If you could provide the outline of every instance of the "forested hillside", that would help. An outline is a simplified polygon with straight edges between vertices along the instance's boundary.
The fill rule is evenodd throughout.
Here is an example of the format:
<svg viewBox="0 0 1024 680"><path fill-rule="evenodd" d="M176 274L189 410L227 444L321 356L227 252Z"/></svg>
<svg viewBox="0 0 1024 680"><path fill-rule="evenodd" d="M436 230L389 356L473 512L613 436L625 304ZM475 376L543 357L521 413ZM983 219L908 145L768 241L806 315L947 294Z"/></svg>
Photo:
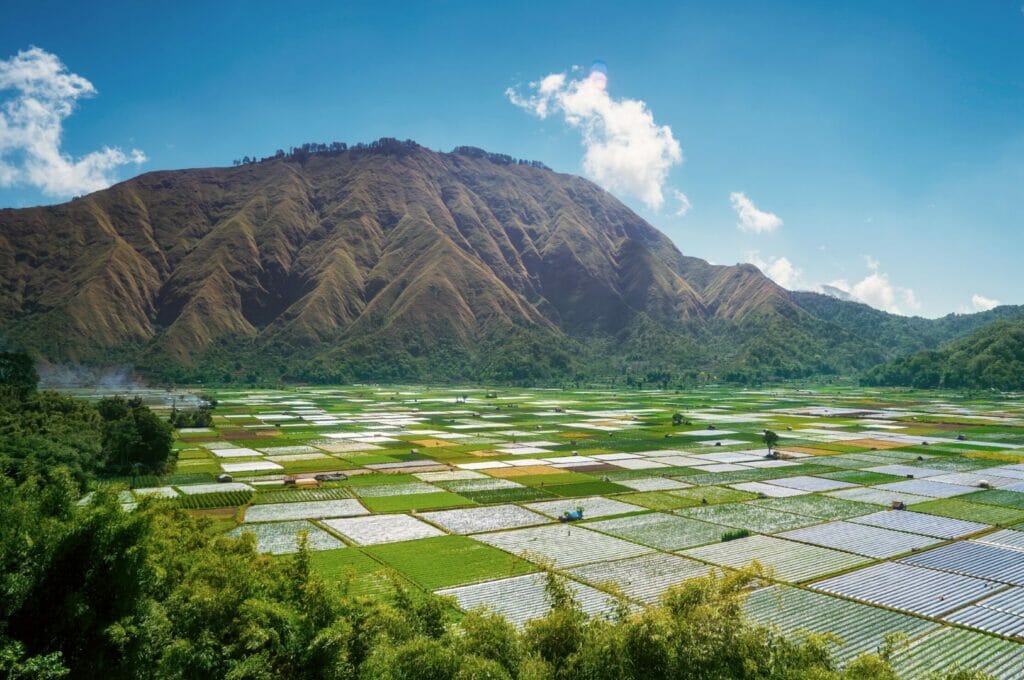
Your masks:
<svg viewBox="0 0 1024 680"><path fill-rule="evenodd" d="M1024 390L1024 321L999 321L987 326L967 337L939 349L922 351L871 370L864 376L863 383L870 385L893 386L907 386L919 388L975 388L1009 390Z"/></svg>

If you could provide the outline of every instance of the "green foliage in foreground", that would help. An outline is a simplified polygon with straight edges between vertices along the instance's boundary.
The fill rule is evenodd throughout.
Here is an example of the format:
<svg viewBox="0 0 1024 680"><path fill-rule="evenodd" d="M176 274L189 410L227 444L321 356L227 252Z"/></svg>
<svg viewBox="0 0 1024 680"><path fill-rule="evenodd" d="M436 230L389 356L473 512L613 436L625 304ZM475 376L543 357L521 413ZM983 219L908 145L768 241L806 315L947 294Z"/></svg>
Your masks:
<svg viewBox="0 0 1024 680"><path fill-rule="evenodd" d="M35 475L46 474L58 467L67 468L80 486L101 471L129 474L164 471L173 465L175 453L172 449L172 428L138 400L112 397L93 404L54 392L36 391L34 371L0 369L0 472L20 481ZM21 365L10 358L25 355L5 354L0 363Z"/></svg>
<svg viewBox="0 0 1024 680"><path fill-rule="evenodd" d="M373 598L350 594L344 583L329 588L315 573L306 550L285 559L260 556L250 536L235 539L212 533L209 519L195 517L168 501L147 500L133 513L123 511L112 493L98 492L87 506L78 506L71 476L60 473L46 483L35 477L18 485L4 477L0 483L0 649L0 676L15 678L281 678L503 679L558 680L622 678L882 680L896 677L887 663L888 650L858 658L840 670L831 659L829 637L812 637L797 641L744 619L743 596L760 575L752 570L691 580L670 591L659 606L633 611L624 605L609 619L587 617L558 577L549 578L551 613L519 630L501 617L477 611L456 618L449 601L412 590L397 579L390 595Z"/></svg>
<svg viewBox="0 0 1024 680"><path fill-rule="evenodd" d="M871 370L865 376L862 382L868 385L932 388L1024 390L1024 321L999 321L984 328L968 337L941 349L923 351Z"/></svg>

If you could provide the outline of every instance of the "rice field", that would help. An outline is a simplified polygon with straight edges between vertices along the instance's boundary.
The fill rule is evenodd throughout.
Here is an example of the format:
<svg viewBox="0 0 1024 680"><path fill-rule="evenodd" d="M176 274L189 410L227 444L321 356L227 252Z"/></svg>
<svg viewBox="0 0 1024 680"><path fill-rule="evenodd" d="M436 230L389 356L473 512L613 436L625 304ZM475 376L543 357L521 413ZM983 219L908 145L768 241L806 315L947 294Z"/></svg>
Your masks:
<svg viewBox="0 0 1024 680"><path fill-rule="evenodd" d="M350 386L311 388L219 391L213 427L179 432L179 462L174 474L122 480L122 503L168 503L199 513L213 510L230 535L253 532L259 550L275 555L297 551L300 531L308 533L313 566L335 587L375 596L387 594L392 578L411 588L452 594L460 610L488 604L520 624L547 611L541 566L567 578L588 612L600 615L615 608L610 592L620 593L633 607L654 603L668 588L711 570L738 569L758 560L774 585L756 591L746 603L750 615L795 636L801 631L833 632L843 639L834 652L839 661L877 648L886 632L902 631L910 638L896 660L912 677L949 663L972 664L1001 678L1019 675L1023 612L1019 608L1024 545L1024 400L839 388L748 390L710 387L684 391L612 391ZM760 438L766 428L779 433L778 455L770 457ZM582 521L557 521L580 507ZM675 412L689 425L671 425Z"/></svg>

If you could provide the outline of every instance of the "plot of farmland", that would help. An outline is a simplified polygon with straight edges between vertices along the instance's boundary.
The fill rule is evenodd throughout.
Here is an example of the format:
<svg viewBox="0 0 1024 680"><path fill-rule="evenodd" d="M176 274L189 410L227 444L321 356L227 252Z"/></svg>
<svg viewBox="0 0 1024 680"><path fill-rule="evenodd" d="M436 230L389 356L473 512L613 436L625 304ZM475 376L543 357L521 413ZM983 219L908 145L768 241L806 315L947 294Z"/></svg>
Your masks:
<svg viewBox="0 0 1024 680"><path fill-rule="evenodd" d="M877 487L846 489L827 493L828 496L861 502L886 506L890 506L895 502L901 502L908 504L932 500L932 497L884 489Z"/></svg>
<svg viewBox="0 0 1024 680"><path fill-rule="evenodd" d="M560 517L564 512L573 512L579 507L583 508L585 518L591 518L629 513L644 510L642 507L602 497L601 496L531 503L526 506L533 510L554 518Z"/></svg>
<svg viewBox="0 0 1024 680"><path fill-rule="evenodd" d="M901 632L912 638L935 628L939 625L920 618L797 588L782 586L771 586L754 592L747 599L745 609L748 616L761 623L773 623L786 632L794 633L800 631L837 634L842 641L835 651L836 658L844 662L861 653L875 651L883 644L886 634Z"/></svg>
<svg viewBox="0 0 1024 680"><path fill-rule="evenodd" d="M623 480L618 483L637 491L659 491L681 489L690 486L683 482L667 478L653 477L645 477L627 480Z"/></svg>
<svg viewBox="0 0 1024 680"><path fill-rule="evenodd" d="M850 522L946 539L959 538L989 528L988 525L908 511L891 510L879 512L851 519Z"/></svg>
<svg viewBox="0 0 1024 680"><path fill-rule="evenodd" d="M263 524L249 524L237 527L229 533L233 536L240 536L244 533L254 533L259 553L282 554L298 552L300 532L306 531L309 549L315 551L329 550L345 547L341 541L307 521L291 521Z"/></svg>
<svg viewBox="0 0 1024 680"><path fill-rule="evenodd" d="M487 507L470 508L420 513L420 517L453 533L460 534L471 534L517 528L540 524L551 523L549 518L521 507L513 505L500 505Z"/></svg>
<svg viewBox="0 0 1024 680"><path fill-rule="evenodd" d="M981 630L1006 636L1024 637L1024 588L1014 587L945 616L945 620Z"/></svg>
<svg viewBox="0 0 1024 680"><path fill-rule="evenodd" d="M256 471L283 470L282 466L274 462L265 460L258 460L249 462L225 463L221 463L221 469L226 472L231 473L237 472Z"/></svg>
<svg viewBox="0 0 1024 680"><path fill-rule="evenodd" d="M363 486L356 486L354 490L358 496L365 498L374 498L396 496L402 496L435 493L443 490L431 484L420 482L412 482L414 483L369 485Z"/></svg>
<svg viewBox="0 0 1024 680"><path fill-rule="evenodd" d="M324 525L336 531L359 545L369 545L396 542L443 535L442 531L409 515L395 514L355 517L341 518L325 520Z"/></svg>
<svg viewBox="0 0 1024 680"><path fill-rule="evenodd" d="M1024 677L1024 645L965 630L946 627L915 641L895 655L893 664L897 673L912 680L924 678L934 671L954 668L968 670L979 669L999 680L1013 680Z"/></svg>
<svg viewBox="0 0 1024 680"><path fill-rule="evenodd" d="M885 491L914 494L920 496L928 496L936 498L946 498L973 492L978 489L972 487L933 481L929 479L916 479L880 485L873 488Z"/></svg>
<svg viewBox="0 0 1024 680"><path fill-rule="evenodd" d="M1002 586L991 581L898 563L882 563L812 584L813 589L912 613L928 616L940 616L993 592Z"/></svg>
<svg viewBox="0 0 1024 680"><path fill-rule="evenodd" d="M366 553L399 573L423 588L429 590L519 575L535 571L535 567L520 558L463 536L447 535L409 541L373 545L363 549Z"/></svg>
<svg viewBox="0 0 1024 680"><path fill-rule="evenodd" d="M247 484L235 482L229 483L193 484L189 485L178 485L178 490L187 495L200 495L204 494L237 491L251 491L252 487Z"/></svg>
<svg viewBox="0 0 1024 680"><path fill-rule="evenodd" d="M876 558L887 558L939 543L936 538L842 521L836 521L786 532L779 535L780 537L837 549Z"/></svg>
<svg viewBox="0 0 1024 680"><path fill-rule="evenodd" d="M776 579L795 583L851 568L869 562L867 558L826 548L798 543L768 536L751 536L731 541L682 551L680 554L713 564L735 568L742 568L755 560L771 571L771 576Z"/></svg>
<svg viewBox="0 0 1024 680"><path fill-rule="evenodd" d="M475 539L533 561L542 560L551 562L555 567L569 567L598 561L625 558L651 552L650 548L583 528L577 525L564 524L521 529L503 532L475 535Z"/></svg>
<svg viewBox="0 0 1024 680"><path fill-rule="evenodd" d="M973 541L961 541L905 558L901 561L906 563L1016 585L1024 585L1024 551Z"/></svg>
<svg viewBox="0 0 1024 680"><path fill-rule="evenodd" d="M816 492L830 491L839 489L855 487L853 483L810 476L797 476L771 480L770 484L803 491Z"/></svg>
<svg viewBox="0 0 1024 680"><path fill-rule="evenodd" d="M764 499L751 502L752 506L791 513L824 520L844 519L876 512L878 507L870 504L822 495L803 495L784 498Z"/></svg>
<svg viewBox="0 0 1024 680"><path fill-rule="evenodd" d="M810 493L807 491L780 486L767 483L754 481L755 482L744 482L730 485L732 488L768 497L781 497L794 496Z"/></svg>
<svg viewBox="0 0 1024 680"><path fill-rule="evenodd" d="M245 516L245 522L265 522L300 519L314 519L352 516L369 514L368 510L361 505L359 501L352 499L282 503L255 505L247 509Z"/></svg>
<svg viewBox="0 0 1024 680"><path fill-rule="evenodd" d="M454 596L460 608L467 611L483 607L502 615L515 625L521 626L530 620L544 616L551 609L546 595L547 575L539 573L473 585L435 591L440 595ZM585 612L591 615L608 614L616 607L614 598L594 588L568 580L566 584Z"/></svg>
<svg viewBox="0 0 1024 680"><path fill-rule="evenodd" d="M691 578L705 575L711 569L708 565L681 557L662 553L653 553L648 555L606 562L599 562L567 570L567 574L600 588L609 583L617 587L623 595L633 600L648 604L655 604L666 590Z"/></svg>
<svg viewBox="0 0 1024 680"><path fill-rule="evenodd" d="M742 529L747 529L761 533L772 533L819 523L817 518L774 510L764 507L746 503L736 503L688 508L675 511L680 515L716 524Z"/></svg>
<svg viewBox="0 0 1024 680"><path fill-rule="evenodd" d="M720 541L723 533L730 530L726 527L692 519L659 513L649 513L587 523L585 527L607 533L637 543L665 550L673 550Z"/></svg>
<svg viewBox="0 0 1024 680"><path fill-rule="evenodd" d="M1011 529L1003 529L978 538L977 541L994 545L1019 549L1024 550L1024 532Z"/></svg>

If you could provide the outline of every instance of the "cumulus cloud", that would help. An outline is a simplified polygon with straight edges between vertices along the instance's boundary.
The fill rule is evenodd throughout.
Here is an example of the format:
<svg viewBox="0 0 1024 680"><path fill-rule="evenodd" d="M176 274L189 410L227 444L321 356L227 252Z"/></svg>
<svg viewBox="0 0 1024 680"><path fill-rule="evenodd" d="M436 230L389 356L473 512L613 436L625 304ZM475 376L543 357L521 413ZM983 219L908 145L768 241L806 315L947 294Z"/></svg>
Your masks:
<svg viewBox="0 0 1024 680"><path fill-rule="evenodd" d="M987 311L1001 305L999 300L987 297L980 294L976 293L972 295L971 300L972 305L975 311Z"/></svg>
<svg viewBox="0 0 1024 680"><path fill-rule="evenodd" d="M919 310L921 305L914 290L893 284L888 275L880 270L880 261L869 256L863 256L869 272L865 277L852 283L846 279L839 279L826 283L812 283L805 278L803 270L785 256L770 256L762 257L758 251L747 252L746 259L757 267L767 276L783 287L790 290L812 290L845 300L857 301L894 314L909 314Z"/></svg>
<svg viewBox="0 0 1024 680"><path fill-rule="evenodd" d="M866 277L852 284L844 279L835 280L828 285L841 291L846 294L852 299L891 313L905 315L919 310L921 306L916 294L912 289L894 285L887 274L878 270L877 265Z"/></svg>
<svg viewBox="0 0 1024 680"><path fill-rule="evenodd" d="M668 125L657 125L645 101L630 99L615 99L608 93L606 68L598 61L585 77L574 68L571 75L556 72L530 84L526 95L514 88L506 89L506 95L512 103L542 119L561 114L567 124L581 133L584 149L583 168L585 173L608 190L627 194L637 198L651 209L660 209L665 201L666 185L670 169L683 161L682 149Z"/></svg>
<svg viewBox="0 0 1024 680"><path fill-rule="evenodd" d="M731 204L738 216L737 227L744 231L756 233L768 233L774 231L783 225L783 220L776 214L758 209L753 202L742 192L731 192L730 197Z"/></svg>
<svg viewBox="0 0 1024 680"><path fill-rule="evenodd" d="M78 99L95 96L97 92L93 84L83 77L69 71L57 56L36 47L31 47L6 60L0 61L0 186L23 184L34 186L48 195L61 197L103 189L116 181L115 169L127 164L138 164L147 160L142 151L135 149L128 152L106 146L75 159L61 149L64 120L74 112Z"/></svg>
<svg viewBox="0 0 1024 680"><path fill-rule="evenodd" d="M762 259L758 251L753 251L747 254L747 259L766 275L782 287L790 290L803 289L808 287L803 278L803 271L792 263L788 258L783 256L775 257L770 256L766 259Z"/></svg>

